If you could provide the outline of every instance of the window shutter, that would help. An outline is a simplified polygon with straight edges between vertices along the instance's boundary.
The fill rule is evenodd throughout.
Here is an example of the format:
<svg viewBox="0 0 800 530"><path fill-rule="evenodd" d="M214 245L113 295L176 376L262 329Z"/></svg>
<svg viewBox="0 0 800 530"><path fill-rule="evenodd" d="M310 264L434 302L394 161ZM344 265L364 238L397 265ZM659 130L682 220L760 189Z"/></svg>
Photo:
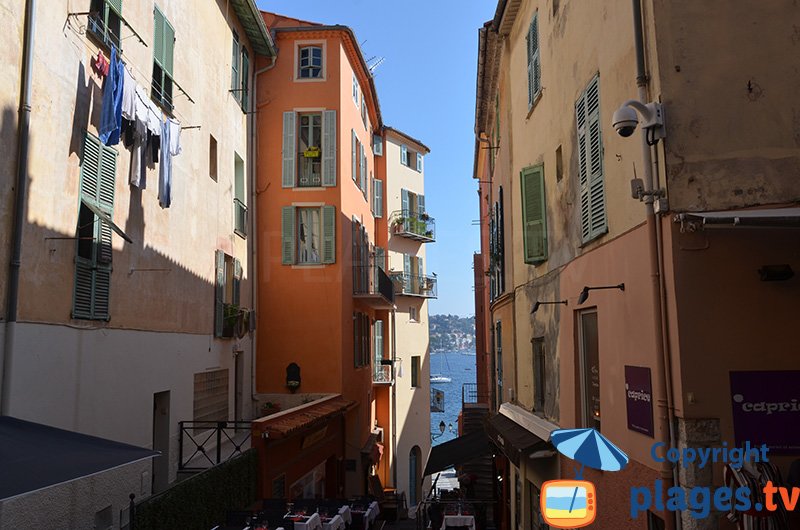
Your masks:
<svg viewBox="0 0 800 530"><path fill-rule="evenodd" d="M240 46L237 34L234 31L232 42L232 58L231 87L234 91L233 93L235 98L239 101L240 93L236 89L240 88L239 68L240 54Z"/></svg>
<svg viewBox="0 0 800 530"><path fill-rule="evenodd" d="M336 135L337 125L336 110L323 111L322 122L323 133L322 174L322 185L328 187L336 186L336 144L337 140Z"/></svg>
<svg viewBox="0 0 800 530"><path fill-rule="evenodd" d="M380 363L383 358L383 320L376 320L374 326L374 346L375 350L374 354L375 358L375 364L376 370L380 365Z"/></svg>
<svg viewBox="0 0 800 530"><path fill-rule="evenodd" d="M528 108L530 109L541 90L541 85L540 78L541 74L539 42L538 37L538 13L534 15L529 28L527 39L527 63L528 85Z"/></svg>
<svg viewBox="0 0 800 530"><path fill-rule="evenodd" d="M76 268L75 281L73 295L73 303L72 318L79 319L92 319L92 298L93 288L94 268L91 263L79 257L76 257Z"/></svg>
<svg viewBox="0 0 800 530"><path fill-rule="evenodd" d="M417 261L417 273L420 280L424 277L424 269L423 258L418 256Z"/></svg>
<svg viewBox="0 0 800 530"><path fill-rule="evenodd" d="M377 134L373 136L373 151L374 155L383 156L383 140L381 136Z"/></svg>
<svg viewBox="0 0 800 530"><path fill-rule="evenodd" d="M282 264L288 264L290 265L295 263L295 232L296 210L294 206L282 207Z"/></svg>
<svg viewBox="0 0 800 530"><path fill-rule="evenodd" d="M248 110L249 94L249 59L247 50L243 47L241 58L242 62L241 69L241 93L240 100L242 107L245 112Z"/></svg>
<svg viewBox="0 0 800 530"><path fill-rule="evenodd" d="M370 206L371 212L375 217L375 203L376 183L375 185L376 179L372 178L371 177L370 198Z"/></svg>
<svg viewBox="0 0 800 530"><path fill-rule="evenodd" d="M408 157L407 148L404 144L401 147L401 163L404 165L408 165Z"/></svg>
<svg viewBox="0 0 800 530"><path fill-rule="evenodd" d="M164 62L162 63L164 70L172 79L173 75L173 59L175 36L174 28L162 14L162 16L164 23L164 28L163 32L164 38L164 50L163 54Z"/></svg>
<svg viewBox="0 0 800 530"><path fill-rule="evenodd" d="M122 13L122 0L107 0L107 3L115 10L117 14L121 15Z"/></svg>
<svg viewBox="0 0 800 530"><path fill-rule="evenodd" d="M425 200L424 195L418 195L417 198L417 214L421 214L425 212Z"/></svg>
<svg viewBox="0 0 800 530"><path fill-rule="evenodd" d="M361 322L360 313L354 313L353 323L354 327L353 343L354 345L354 366L359 368L360 364L360 332Z"/></svg>
<svg viewBox="0 0 800 530"><path fill-rule="evenodd" d="M235 258L234 261L233 288L232 303L237 306L239 306L241 301L240 294L241 296L241 281L243 274L241 263L239 259Z"/></svg>
<svg viewBox="0 0 800 530"><path fill-rule="evenodd" d="M409 192L405 189L401 189L401 202L402 216L407 217L412 213L409 210Z"/></svg>
<svg viewBox="0 0 800 530"><path fill-rule="evenodd" d="M375 217L379 218L383 217L383 181L376 179L374 181L375 190L374 192L375 198Z"/></svg>
<svg viewBox="0 0 800 530"><path fill-rule="evenodd" d="M329 264L335 263L335 249L336 251L335 238L336 234L335 221L336 212L334 206L322 206L322 230L323 234L322 249L322 263Z"/></svg>
<svg viewBox="0 0 800 530"><path fill-rule="evenodd" d="M547 259L546 208L543 166L525 168L521 173L522 205L524 228L524 247L526 263L537 263Z"/></svg>
<svg viewBox="0 0 800 530"><path fill-rule="evenodd" d="M352 128L351 130L351 137L352 155L351 166L352 179L355 183L357 179L357 140L355 132Z"/></svg>
<svg viewBox="0 0 800 530"><path fill-rule="evenodd" d="M156 7L154 10L154 33L153 46L154 60L163 67L164 59L164 17L160 10Z"/></svg>
<svg viewBox="0 0 800 530"><path fill-rule="evenodd" d="M599 76L595 77L576 103L576 122L577 130L580 198L581 226L582 241L586 242L607 231L604 190L604 182L602 164L602 152L601 129L599 121Z"/></svg>
<svg viewBox="0 0 800 530"><path fill-rule="evenodd" d="M223 333L224 301L225 275L225 265L224 252L220 250L216 250L215 255L215 301L214 324L214 333L215 337L222 337Z"/></svg>
<svg viewBox="0 0 800 530"><path fill-rule="evenodd" d="M282 187L287 188L294 187L295 181L295 166L296 154L295 137L296 115L293 111L283 113L283 149L282 154L283 158L282 173Z"/></svg>
<svg viewBox="0 0 800 530"><path fill-rule="evenodd" d="M407 275L414 274L412 273L411 260L411 255L406 254L405 253L403 257L404 259L404 274Z"/></svg>
<svg viewBox="0 0 800 530"><path fill-rule="evenodd" d="M367 162L363 143L360 147L360 187L363 192L367 192L367 174L366 170Z"/></svg>
<svg viewBox="0 0 800 530"><path fill-rule="evenodd" d="M101 208L109 213L113 212L114 203L115 181L117 158L117 151L111 147L105 146L100 146L102 151L98 173L99 179L98 193L96 201Z"/></svg>
<svg viewBox="0 0 800 530"><path fill-rule="evenodd" d="M421 153L417 153L416 168L416 170L420 172L422 171L423 161L423 157Z"/></svg>
<svg viewBox="0 0 800 530"><path fill-rule="evenodd" d="M92 318L98 320L109 320L110 316L109 308L110 308L109 300L111 276L111 268L106 265L98 265L94 272L94 293Z"/></svg>

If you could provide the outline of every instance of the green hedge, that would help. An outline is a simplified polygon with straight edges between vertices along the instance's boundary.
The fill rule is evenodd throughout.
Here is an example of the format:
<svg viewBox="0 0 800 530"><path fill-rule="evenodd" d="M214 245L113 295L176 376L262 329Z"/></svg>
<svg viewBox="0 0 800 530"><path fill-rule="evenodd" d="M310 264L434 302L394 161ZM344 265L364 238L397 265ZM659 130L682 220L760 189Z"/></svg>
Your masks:
<svg viewBox="0 0 800 530"><path fill-rule="evenodd" d="M255 449L249 449L241 455L180 482L160 494L148 498L137 505L134 520L135 530L181 529L208 530L218 524L224 524L227 510L247 509L255 502L257 493L257 453Z"/></svg>

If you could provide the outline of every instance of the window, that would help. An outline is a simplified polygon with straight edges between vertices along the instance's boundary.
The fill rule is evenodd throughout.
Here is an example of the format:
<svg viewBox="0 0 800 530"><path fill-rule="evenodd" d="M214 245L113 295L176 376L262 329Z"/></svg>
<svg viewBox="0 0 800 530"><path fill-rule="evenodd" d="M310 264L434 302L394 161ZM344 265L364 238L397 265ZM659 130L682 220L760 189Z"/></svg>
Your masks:
<svg viewBox="0 0 800 530"><path fill-rule="evenodd" d="M238 235L246 239L247 231L247 204L245 188L245 174L244 161L240 158L238 154L234 153L234 172L235 176L234 195L234 232Z"/></svg>
<svg viewBox="0 0 800 530"><path fill-rule="evenodd" d="M563 160L562 147L560 144L556 150L556 178L557 182L561 181L563 177Z"/></svg>
<svg viewBox="0 0 800 530"><path fill-rule="evenodd" d="M367 186L368 181L367 168L367 162L366 151L363 144L360 145L360 170L359 187L366 200L368 191Z"/></svg>
<svg viewBox="0 0 800 530"><path fill-rule="evenodd" d="M420 387L420 356L411 356L411 387Z"/></svg>
<svg viewBox="0 0 800 530"><path fill-rule="evenodd" d="M540 263L547 259L547 245L546 214L544 182L544 172L542 164L537 166L525 168L521 172L522 207L524 227L524 251L525 263L534 264Z"/></svg>
<svg viewBox="0 0 800 530"><path fill-rule="evenodd" d="M424 267L423 258L408 254L404 254L402 294L425 295L429 293L431 288L428 284L428 280L424 275Z"/></svg>
<svg viewBox="0 0 800 530"><path fill-rule="evenodd" d="M352 152L351 169L352 180L358 184L360 177L360 162L361 144L354 130L351 128L351 148Z"/></svg>
<svg viewBox="0 0 800 530"><path fill-rule="evenodd" d="M532 359L534 387L534 411L541 414L544 412L546 389L544 337L533 338L532 345Z"/></svg>
<svg viewBox="0 0 800 530"><path fill-rule="evenodd" d="M407 166L408 166L408 150L406 146L402 144L401 149L401 164Z"/></svg>
<svg viewBox="0 0 800 530"><path fill-rule="evenodd" d="M247 111L248 98L249 94L249 55L247 49L240 43L238 35L235 31L233 32L232 59L231 92L234 96L234 98L240 105L243 111Z"/></svg>
<svg viewBox="0 0 800 530"><path fill-rule="evenodd" d="M282 264L288 265L299 264L330 264L335 262L335 208L331 206L304 208L289 206L282 209Z"/></svg>
<svg viewBox="0 0 800 530"><path fill-rule="evenodd" d="M531 109L541 92L541 74L540 55L538 33L538 13L536 13L533 18L529 27L527 38L527 62L528 84L528 108Z"/></svg>
<svg viewBox="0 0 800 530"><path fill-rule="evenodd" d="M373 154L377 156L383 156L383 139L380 135L376 134L373 137Z"/></svg>
<svg viewBox="0 0 800 530"><path fill-rule="evenodd" d="M122 19L121 15L122 11L122 0L92 0L90 7L90 12L87 27L89 34L94 36L104 44L109 47L114 46L120 49L121 45L121 40L120 35Z"/></svg>
<svg viewBox="0 0 800 530"><path fill-rule="evenodd" d="M648 510L647 515L647 530L665 530L665 524L664 520L652 512Z"/></svg>
<svg viewBox="0 0 800 530"><path fill-rule="evenodd" d="M316 187L320 186L331 187L336 186L336 131L337 123L335 109L312 113L296 113L292 111L284 112L283 117L282 182L282 187Z"/></svg>
<svg viewBox="0 0 800 530"><path fill-rule="evenodd" d="M529 496L529 504L531 508L530 519L530 526L531 530L548 530L549 526L545 524L541 512L540 489L536 487L533 483L528 482Z"/></svg>
<svg viewBox="0 0 800 530"><path fill-rule="evenodd" d="M109 300L112 266L112 230L120 230L112 223L113 216L117 151L110 147L103 145L97 137L87 133L84 142L83 155L80 176L80 203L78 217L72 319L109 320Z"/></svg>
<svg viewBox="0 0 800 530"><path fill-rule="evenodd" d="M582 241L585 243L607 232L607 223L605 207L603 164L602 160L603 152L601 134L599 106L599 76L595 76L576 103L576 124L577 128L581 229Z"/></svg>
<svg viewBox="0 0 800 530"><path fill-rule="evenodd" d="M351 222L352 255L353 281L354 293L362 293L369 292L369 272L370 250L367 232L365 227L354 217Z"/></svg>
<svg viewBox="0 0 800 530"><path fill-rule="evenodd" d="M217 147L217 142L213 135L209 135L209 177L216 182L218 179L218 170Z"/></svg>
<svg viewBox="0 0 800 530"><path fill-rule="evenodd" d="M242 328L244 315L240 309L240 288L243 271L239 260L226 254L222 250L217 250L215 256L215 298L214 333L216 338L232 338L236 333L243 336L244 332Z"/></svg>
<svg viewBox="0 0 800 530"><path fill-rule="evenodd" d="M322 143L322 113L299 114L298 148L297 158L299 162L298 173L298 187L318 187L322 184L320 147Z"/></svg>
<svg viewBox="0 0 800 530"><path fill-rule="evenodd" d="M505 291L504 276L504 212L503 189L500 185L498 192L498 199L494 205L493 212L490 223L490 298L492 301L499 297Z"/></svg>
<svg viewBox="0 0 800 530"><path fill-rule="evenodd" d="M359 107L359 101L360 85L354 72L353 79L352 94L354 102L357 108Z"/></svg>
<svg viewBox="0 0 800 530"><path fill-rule="evenodd" d="M600 431L601 424L600 373L598 331L598 322L596 310L578 312L579 326L579 370L581 417L584 427L590 427Z"/></svg>
<svg viewBox="0 0 800 530"><path fill-rule="evenodd" d="M371 189L372 193L372 210L374 217L379 218L383 218L383 181L372 178L372 185Z"/></svg>
<svg viewBox="0 0 800 530"><path fill-rule="evenodd" d="M418 172L422 172L423 162L423 156L421 153L417 153L416 156L416 169Z"/></svg>
<svg viewBox="0 0 800 530"><path fill-rule="evenodd" d="M361 112L362 124L363 122L365 128L368 129L367 122L367 107L365 99L362 94L361 103Z"/></svg>
<svg viewBox="0 0 800 530"><path fill-rule="evenodd" d="M314 45L316 46L304 46L299 48L298 78L305 79L310 79L323 78L323 51L322 46Z"/></svg>
<svg viewBox="0 0 800 530"><path fill-rule="evenodd" d="M514 469L515 481L515 503L514 510L516 517L515 516L516 527L521 529L522 520L523 516L524 508L521 501L522 497L522 488L521 473L519 469Z"/></svg>
<svg viewBox="0 0 800 530"><path fill-rule="evenodd" d="M413 322L417 322L418 321L417 312L417 308L410 305L409 310L409 320Z"/></svg>
<svg viewBox="0 0 800 530"><path fill-rule="evenodd" d="M194 374L193 421L223 421L228 419L228 392L229 370L225 369L211 371Z"/></svg>
<svg viewBox="0 0 800 530"><path fill-rule="evenodd" d="M370 338L372 333L369 315L359 312L353 313L354 329L354 366L357 368L370 365Z"/></svg>
<svg viewBox="0 0 800 530"><path fill-rule="evenodd" d="M172 89L173 85L173 59L175 36L174 28L156 6L154 15L153 69L151 91L152 98L169 112L173 109Z"/></svg>

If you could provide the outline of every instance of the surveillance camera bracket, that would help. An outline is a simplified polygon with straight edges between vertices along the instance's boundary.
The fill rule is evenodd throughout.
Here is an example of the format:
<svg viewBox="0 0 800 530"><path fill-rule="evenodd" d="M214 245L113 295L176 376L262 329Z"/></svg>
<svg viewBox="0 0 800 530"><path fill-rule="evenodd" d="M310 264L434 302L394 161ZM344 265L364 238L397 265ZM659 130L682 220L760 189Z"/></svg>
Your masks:
<svg viewBox="0 0 800 530"><path fill-rule="evenodd" d="M622 104L622 107L627 106L636 110L641 116L643 120L641 127L647 131L651 131L652 140L655 141L666 137L666 132L664 124L664 114L662 105L657 102L652 102L645 104L637 100L629 100Z"/></svg>

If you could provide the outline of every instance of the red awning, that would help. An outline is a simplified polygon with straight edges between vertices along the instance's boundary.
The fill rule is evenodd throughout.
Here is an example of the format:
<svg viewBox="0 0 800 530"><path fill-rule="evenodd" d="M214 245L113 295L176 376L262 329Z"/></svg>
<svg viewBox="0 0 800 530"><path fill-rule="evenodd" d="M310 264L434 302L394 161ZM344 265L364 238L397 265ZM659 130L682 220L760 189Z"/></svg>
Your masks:
<svg viewBox="0 0 800 530"><path fill-rule="evenodd" d="M344 412L357 404L340 396L321 400L287 410L283 412L253 421L253 431L260 434L267 433L267 438L283 438L318 424Z"/></svg>

